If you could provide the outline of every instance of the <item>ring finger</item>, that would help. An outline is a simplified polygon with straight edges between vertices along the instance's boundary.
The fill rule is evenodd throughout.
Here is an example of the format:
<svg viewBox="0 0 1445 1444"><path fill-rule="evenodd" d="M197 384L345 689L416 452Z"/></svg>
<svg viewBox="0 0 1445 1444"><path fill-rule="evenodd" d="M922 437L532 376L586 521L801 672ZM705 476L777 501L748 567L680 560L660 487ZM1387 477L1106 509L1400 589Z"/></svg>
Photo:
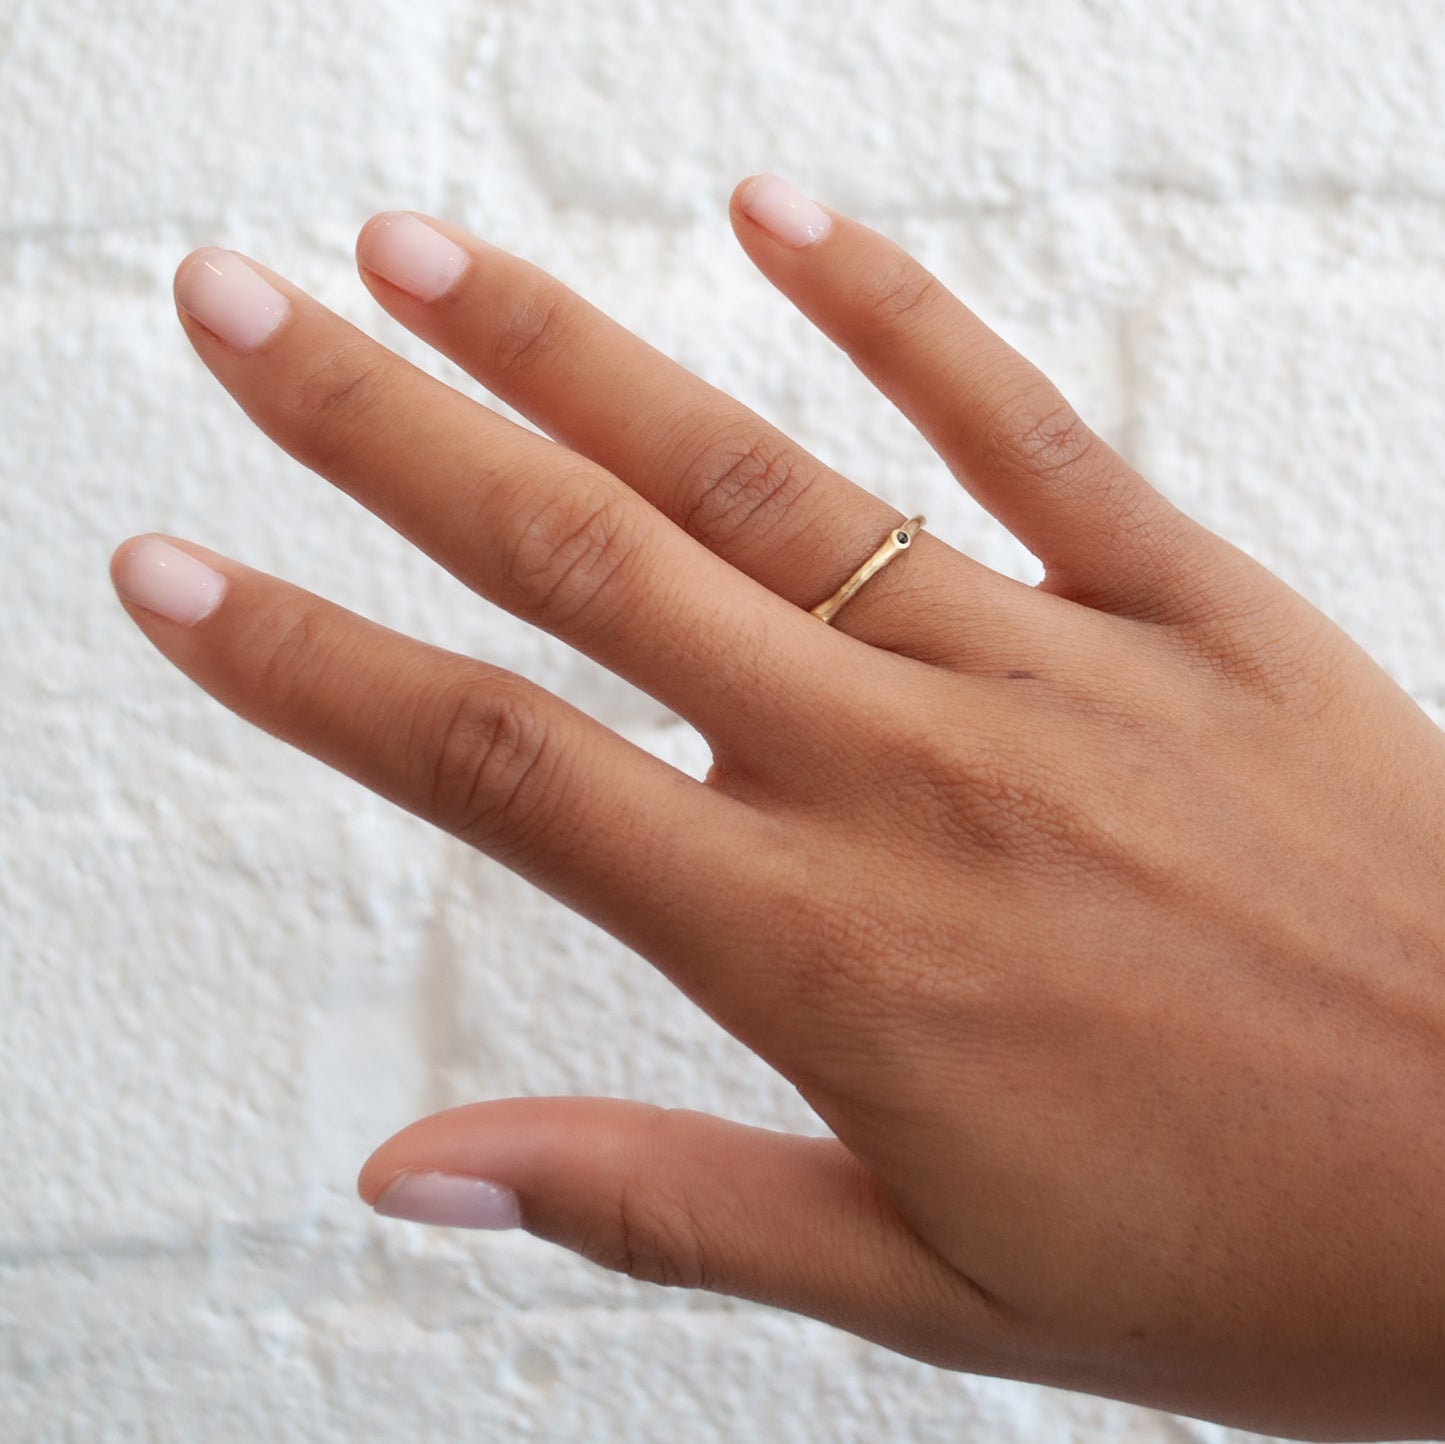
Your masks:
<svg viewBox="0 0 1445 1444"><path fill-rule="evenodd" d="M830 468L751 410L662 354L542 270L443 221L397 211L376 216L362 229L357 250L362 276L386 310L543 430L621 478L712 552L798 607L808 609L831 594L901 519L898 510ZM998 575L924 531L910 550L908 565L887 568L839 614L836 627L875 645L944 665L975 661L1029 632L1040 600L1031 589Z"/></svg>

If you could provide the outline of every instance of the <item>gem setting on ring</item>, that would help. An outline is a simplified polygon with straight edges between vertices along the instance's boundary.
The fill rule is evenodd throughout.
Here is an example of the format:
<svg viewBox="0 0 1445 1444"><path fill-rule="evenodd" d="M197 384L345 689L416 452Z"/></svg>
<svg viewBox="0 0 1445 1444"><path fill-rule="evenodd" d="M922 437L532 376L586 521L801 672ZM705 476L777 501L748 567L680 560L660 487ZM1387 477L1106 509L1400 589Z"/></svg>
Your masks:
<svg viewBox="0 0 1445 1444"><path fill-rule="evenodd" d="M827 599L810 609L811 613L826 624L830 624L837 613L862 587L872 577L904 550L909 548L914 537L925 524L924 516L915 516L890 532L874 553Z"/></svg>

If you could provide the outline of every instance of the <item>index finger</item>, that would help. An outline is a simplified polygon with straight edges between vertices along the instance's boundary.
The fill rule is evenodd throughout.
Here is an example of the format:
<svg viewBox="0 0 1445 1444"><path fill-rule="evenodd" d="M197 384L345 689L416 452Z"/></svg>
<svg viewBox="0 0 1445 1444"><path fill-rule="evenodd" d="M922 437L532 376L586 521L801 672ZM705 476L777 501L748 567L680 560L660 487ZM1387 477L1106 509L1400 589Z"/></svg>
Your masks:
<svg viewBox="0 0 1445 1444"><path fill-rule="evenodd" d="M151 535L123 542L112 559L112 580L135 623L170 661L231 710L494 858L658 962L690 993L706 992L717 955L741 956L738 898L747 896L770 846L765 821L748 806L672 767L530 681L505 670L404 636L297 587L189 542Z"/></svg>

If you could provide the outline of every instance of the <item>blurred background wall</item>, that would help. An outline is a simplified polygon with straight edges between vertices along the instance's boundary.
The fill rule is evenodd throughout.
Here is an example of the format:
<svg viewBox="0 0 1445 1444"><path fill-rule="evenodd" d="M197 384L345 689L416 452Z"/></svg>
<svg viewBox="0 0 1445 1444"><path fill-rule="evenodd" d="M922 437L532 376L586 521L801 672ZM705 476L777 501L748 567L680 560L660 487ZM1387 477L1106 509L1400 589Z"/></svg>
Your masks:
<svg viewBox="0 0 1445 1444"><path fill-rule="evenodd" d="M653 0L0 1L0 751L6 823L1 835L0 1436L7 1440L872 1441L1192 1441L1241 1436L1096 1399L931 1371L809 1321L621 1280L527 1237L438 1232L375 1218L353 1195L354 1171L376 1141L433 1107L511 1093L610 1092L801 1130L818 1126L794 1094L618 946L493 865L225 713L152 651L114 602L105 567L115 542L151 528L195 539L415 634L523 671L691 771L707 765L697 739L650 699L478 600L255 432L192 354L172 314L171 272L187 250L211 242L246 250L464 391L479 390L380 314L353 273L354 233L373 210L407 206L446 216L546 266L648 338L982 561L1032 580L1036 565L965 497L914 435L748 265L730 234L725 203L737 179L768 169L899 239L1062 384L1089 420L1187 510L1248 549L1347 627L1438 720L1445 714L1445 495L1439 458L1445 361L1445 31L1438 0L728 0L684 6Z"/></svg>

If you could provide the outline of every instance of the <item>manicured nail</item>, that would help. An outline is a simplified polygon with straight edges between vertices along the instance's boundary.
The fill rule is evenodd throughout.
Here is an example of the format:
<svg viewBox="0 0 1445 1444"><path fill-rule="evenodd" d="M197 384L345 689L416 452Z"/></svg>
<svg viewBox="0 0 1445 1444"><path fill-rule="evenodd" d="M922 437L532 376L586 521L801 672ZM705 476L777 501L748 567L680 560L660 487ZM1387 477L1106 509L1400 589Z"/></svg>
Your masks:
<svg viewBox="0 0 1445 1444"><path fill-rule="evenodd" d="M486 1180L434 1172L403 1172L386 1187L373 1206L377 1214L428 1224L479 1229L508 1229L520 1226L520 1211L517 1197L511 1189Z"/></svg>
<svg viewBox="0 0 1445 1444"><path fill-rule="evenodd" d="M178 624L193 625L214 611L224 595L226 580L224 576L190 555L155 537L146 537L138 541L117 558L113 575L117 591L126 601L154 612Z"/></svg>
<svg viewBox="0 0 1445 1444"><path fill-rule="evenodd" d="M235 253L212 247L193 254L182 266L176 278L176 298L183 309L233 348L244 353L256 349L272 334L289 309L287 299Z"/></svg>
<svg viewBox="0 0 1445 1444"><path fill-rule="evenodd" d="M741 192L740 203L744 212L783 244L800 249L811 245L826 235L831 225L831 217L816 204L782 179L772 175L762 175L752 179Z"/></svg>
<svg viewBox="0 0 1445 1444"><path fill-rule="evenodd" d="M365 267L419 300L432 301L448 291L466 267L468 254L425 222L406 212L390 212L374 217L364 228L358 242L358 258Z"/></svg>

